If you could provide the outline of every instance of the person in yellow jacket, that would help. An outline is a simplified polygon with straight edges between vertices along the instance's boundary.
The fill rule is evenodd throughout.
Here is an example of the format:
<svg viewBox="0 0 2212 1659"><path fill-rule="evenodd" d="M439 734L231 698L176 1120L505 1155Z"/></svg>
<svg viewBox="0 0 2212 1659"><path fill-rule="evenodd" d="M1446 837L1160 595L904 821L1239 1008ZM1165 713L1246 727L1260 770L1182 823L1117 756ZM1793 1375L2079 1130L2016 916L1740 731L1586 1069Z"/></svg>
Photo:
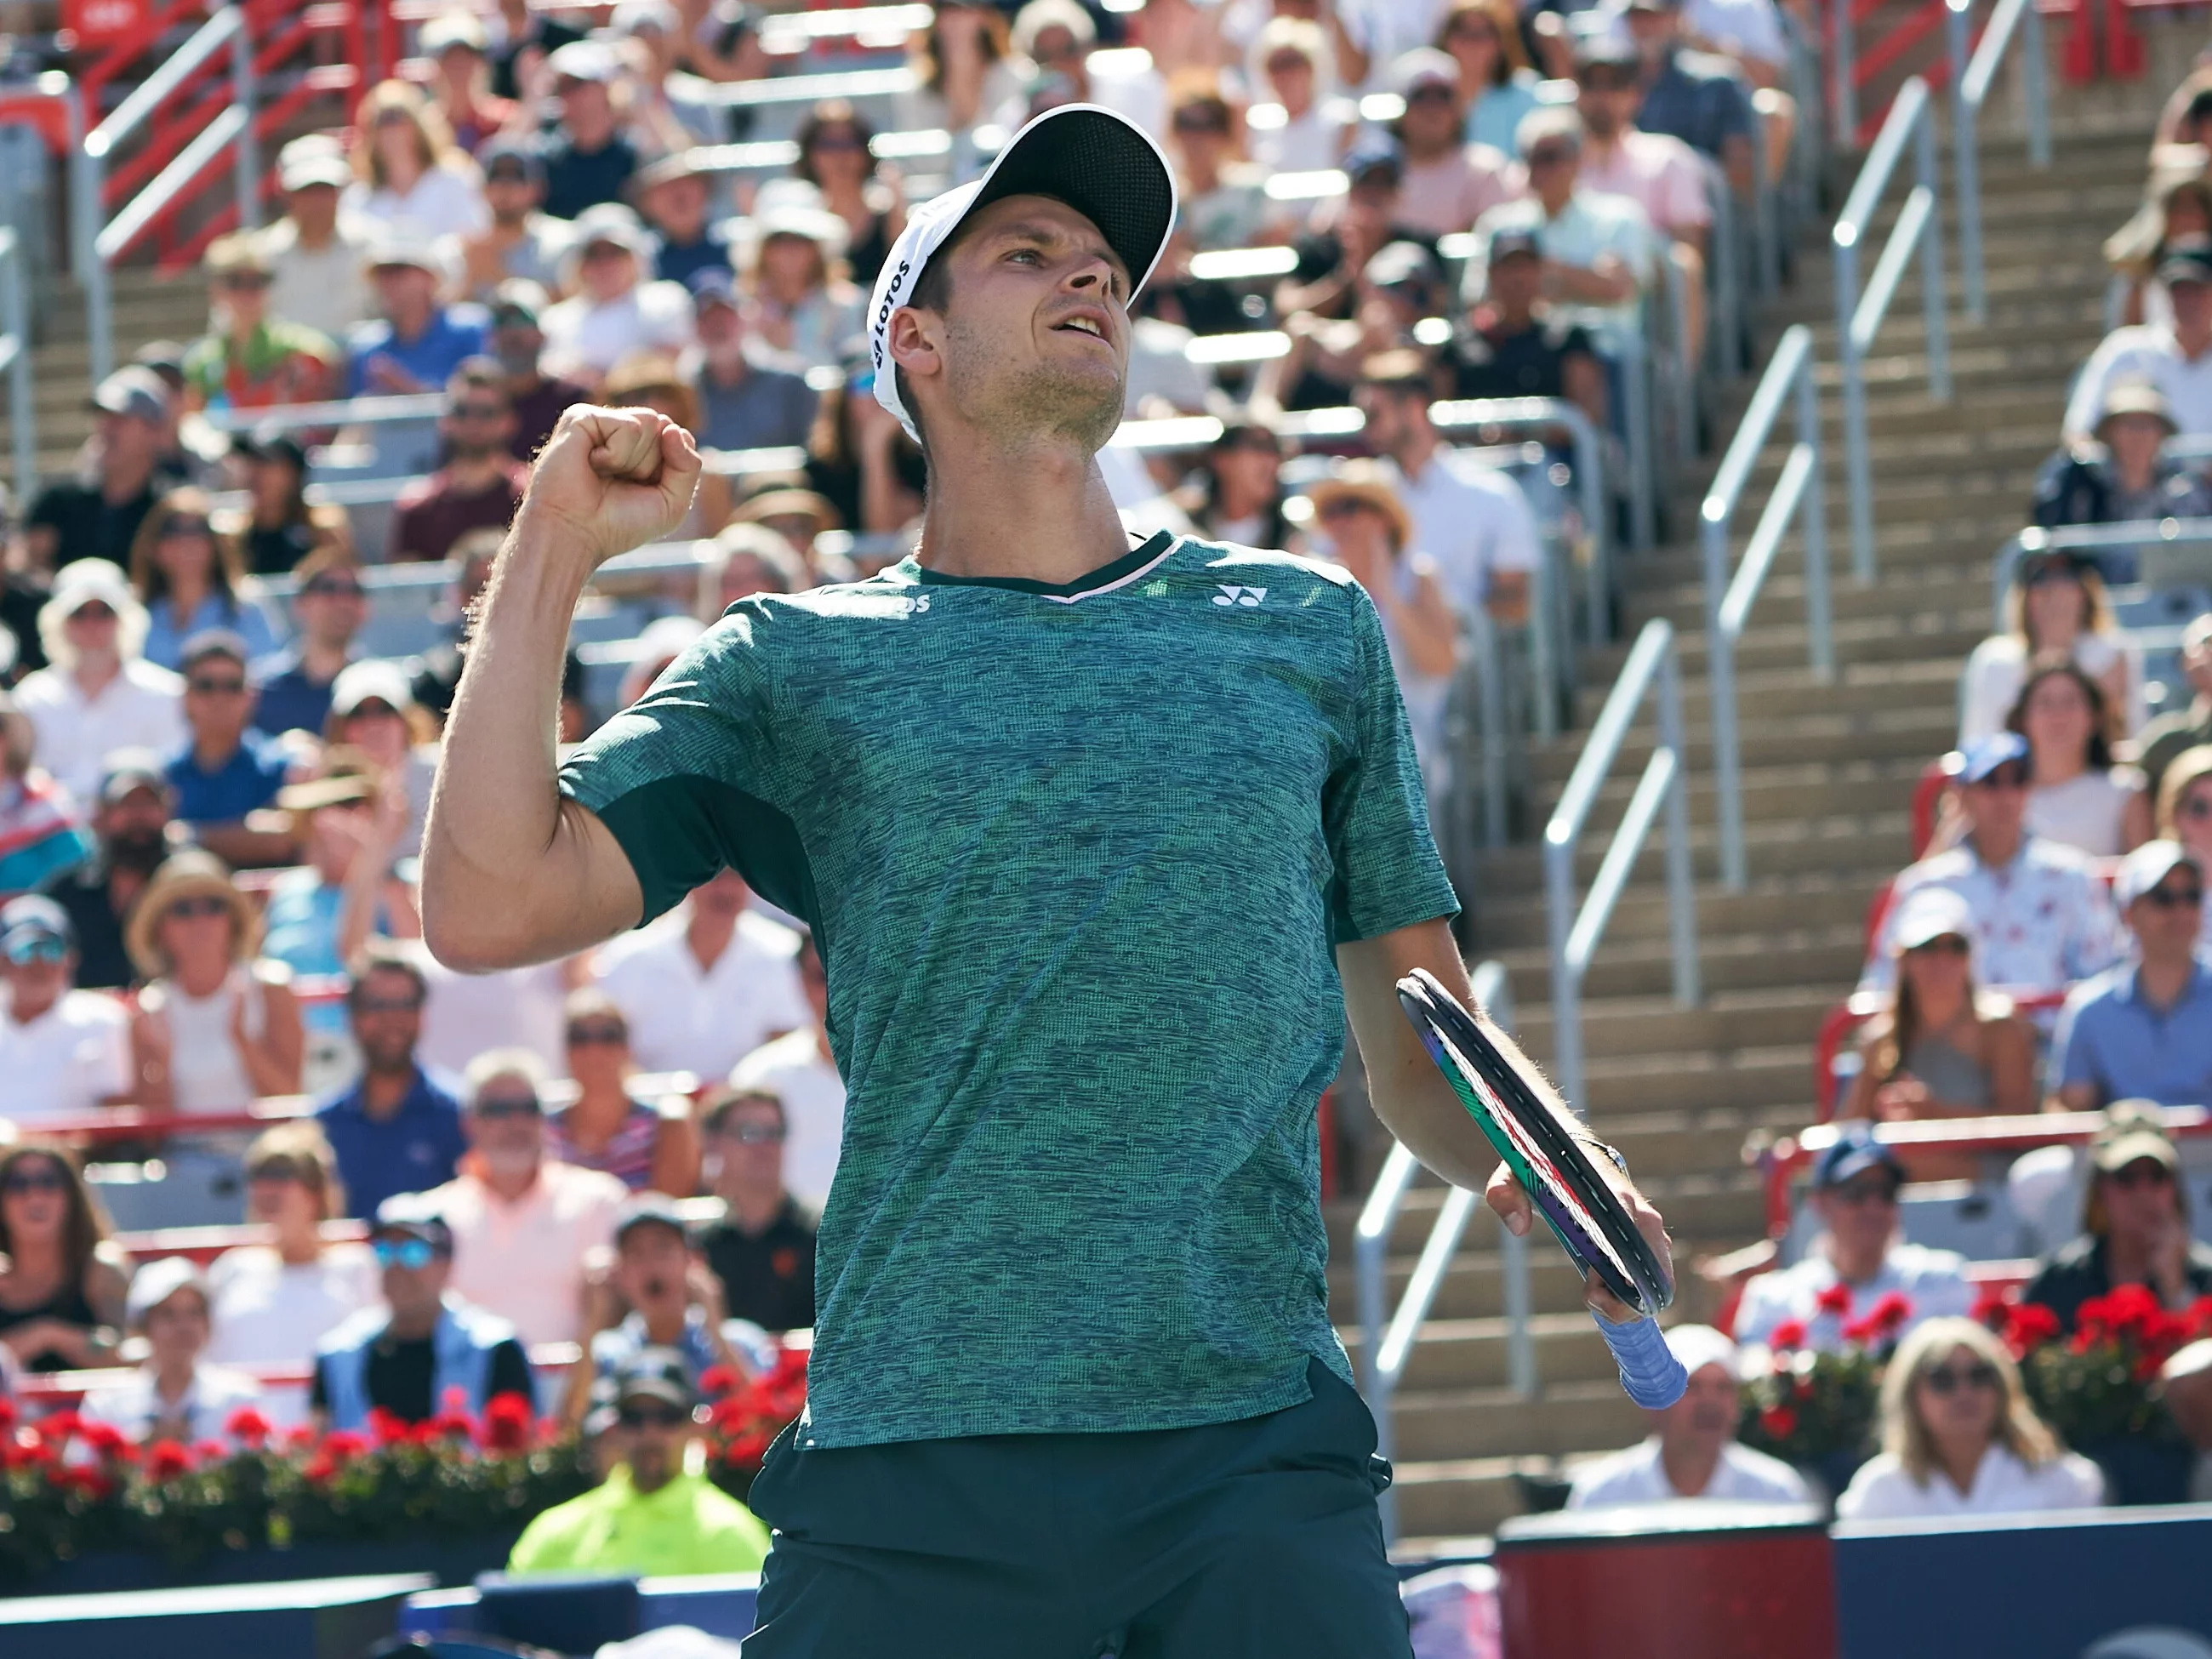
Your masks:
<svg viewBox="0 0 2212 1659"><path fill-rule="evenodd" d="M617 1375L611 1408L619 1459L599 1487L543 1513L530 1523L511 1553L507 1571L514 1574L589 1571L689 1576L758 1571L769 1549L769 1532L745 1506L685 1467L698 1400L679 1352L648 1347Z"/></svg>

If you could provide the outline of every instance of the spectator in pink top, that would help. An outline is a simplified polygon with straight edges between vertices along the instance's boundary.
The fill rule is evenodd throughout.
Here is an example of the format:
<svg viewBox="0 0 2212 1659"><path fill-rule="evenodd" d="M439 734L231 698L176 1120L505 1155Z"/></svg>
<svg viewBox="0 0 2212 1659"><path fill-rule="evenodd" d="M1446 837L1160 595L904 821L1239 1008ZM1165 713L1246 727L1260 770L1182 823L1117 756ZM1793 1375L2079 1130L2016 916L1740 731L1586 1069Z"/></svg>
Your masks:
<svg viewBox="0 0 2212 1659"><path fill-rule="evenodd" d="M1435 48L1420 48L1401 56L1393 67L1394 87L1404 100L1404 112L1390 127L1403 149L1404 164L1396 222L1432 238L1470 231L1482 212L1519 194L1506 155L1489 145L1463 142L1468 109L1454 59Z"/></svg>

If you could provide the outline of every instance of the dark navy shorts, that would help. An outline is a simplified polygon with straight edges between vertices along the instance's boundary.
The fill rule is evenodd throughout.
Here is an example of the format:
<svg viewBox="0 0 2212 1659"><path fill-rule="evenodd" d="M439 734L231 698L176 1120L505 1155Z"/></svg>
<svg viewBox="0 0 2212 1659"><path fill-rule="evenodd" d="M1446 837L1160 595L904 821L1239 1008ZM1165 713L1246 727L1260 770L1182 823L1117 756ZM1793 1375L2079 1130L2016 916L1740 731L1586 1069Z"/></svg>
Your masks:
<svg viewBox="0 0 2212 1659"><path fill-rule="evenodd" d="M1411 1659L1407 1620L1382 1537L1376 1497L1390 1480L1366 1407L1350 1387L1316 1360L1310 1365L1310 1401L1265 1416L1195 1428L1123 1433L975 1437L842 1449L794 1450L789 1429L774 1445L751 1493L752 1508L775 1531L745 1659Z"/></svg>

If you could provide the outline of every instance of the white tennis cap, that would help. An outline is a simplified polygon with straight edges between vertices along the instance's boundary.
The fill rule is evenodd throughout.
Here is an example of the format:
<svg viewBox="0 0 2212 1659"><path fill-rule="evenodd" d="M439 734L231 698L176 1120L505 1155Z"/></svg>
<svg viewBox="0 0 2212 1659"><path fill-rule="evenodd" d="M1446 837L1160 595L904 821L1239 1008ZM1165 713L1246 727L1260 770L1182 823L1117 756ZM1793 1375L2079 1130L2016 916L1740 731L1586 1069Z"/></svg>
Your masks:
<svg viewBox="0 0 2212 1659"><path fill-rule="evenodd" d="M1712 1326L1687 1324L1673 1328L1665 1333L1668 1346L1687 1373L1693 1374L1707 1364L1718 1364L1733 1378L1741 1371L1738 1345Z"/></svg>
<svg viewBox="0 0 2212 1659"><path fill-rule="evenodd" d="M981 178L915 206L878 273L869 310L868 330L876 398L913 437L919 434L900 398L886 345L890 318L908 301L930 258L950 240L972 212L1005 197L1034 193L1062 201L1091 220L1131 274L1133 295L1150 277L1177 212L1173 173L1157 143L1144 130L1117 112L1095 105L1070 104L1039 114L1012 137Z"/></svg>

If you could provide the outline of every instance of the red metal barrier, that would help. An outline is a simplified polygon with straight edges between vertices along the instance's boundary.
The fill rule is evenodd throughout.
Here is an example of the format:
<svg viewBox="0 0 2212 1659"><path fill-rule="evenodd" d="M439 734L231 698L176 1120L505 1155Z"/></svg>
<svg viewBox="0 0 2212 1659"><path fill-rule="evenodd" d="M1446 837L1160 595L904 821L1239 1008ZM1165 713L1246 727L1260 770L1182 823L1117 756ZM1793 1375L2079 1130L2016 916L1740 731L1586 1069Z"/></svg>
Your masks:
<svg viewBox="0 0 2212 1659"><path fill-rule="evenodd" d="M1925 856L1936 830L1937 809L1948 781L1941 761L1929 762L1916 784L1911 807L1913 860L1917 861Z"/></svg>

